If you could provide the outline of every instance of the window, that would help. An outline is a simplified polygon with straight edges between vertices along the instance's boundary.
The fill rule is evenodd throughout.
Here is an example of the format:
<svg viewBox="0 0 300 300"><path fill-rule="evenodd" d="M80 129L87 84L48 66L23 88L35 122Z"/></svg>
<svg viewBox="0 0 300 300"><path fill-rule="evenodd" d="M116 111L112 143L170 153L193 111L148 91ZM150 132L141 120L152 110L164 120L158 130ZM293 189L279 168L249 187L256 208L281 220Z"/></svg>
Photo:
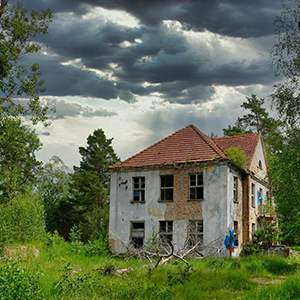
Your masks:
<svg viewBox="0 0 300 300"><path fill-rule="evenodd" d="M254 223L252 223L252 234L256 229L256 224Z"/></svg>
<svg viewBox="0 0 300 300"><path fill-rule="evenodd" d="M172 201L173 199L173 175L163 175L165 176L161 176L161 200L164 201Z"/></svg>
<svg viewBox="0 0 300 300"><path fill-rule="evenodd" d="M199 241L203 242L203 220L190 220L189 222L188 233L189 237L188 242L188 246L191 247L195 246Z"/></svg>
<svg viewBox="0 0 300 300"><path fill-rule="evenodd" d="M161 239L163 243L168 243L169 245L172 241L173 235L173 221L160 221L159 224L159 229L160 239Z"/></svg>
<svg viewBox="0 0 300 300"><path fill-rule="evenodd" d="M233 202L238 203L238 178L235 176L234 175L233 182Z"/></svg>
<svg viewBox="0 0 300 300"><path fill-rule="evenodd" d="M259 190L260 197L259 195L260 200L259 198L260 202L260 205L261 203L262 205L261 200L263 196L263 190L261 187Z"/></svg>
<svg viewBox="0 0 300 300"><path fill-rule="evenodd" d="M251 188L251 198L252 206L255 207L255 184L252 183Z"/></svg>
<svg viewBox="0 0 300 300"><path fill-rule="evenodd" d="M261 159L260 161L259 159L258 168L262 170L263 168L262 169L262 164Z"/></svg>
<svg viewBox="0 0 300 300"><path fill-rule="evenodd" d="M234 240L238 240L238 222L236 221L234 221Z"/></svg>
<svg viewBox="0 0 300 300"><path fill-rule="evenodd" d="M131 239L132 243L135 248L140 248L143 246L145 229L145 223L143 222L131 222Z"/></svg>
<svg viewBox="0 0 300 300"><path fill-rule="evenodd" d="M189 197L190 200L202 200L203 198L203 173L198 173L200 174L190 174L189 179L190 194Z"/></svg>
<svg viewBox="0 0 300 300"><path fill-rule="evenodd" d="M144 202L145 200L145 177L134 177L133 180L133 201L136 202Z"/></svg>

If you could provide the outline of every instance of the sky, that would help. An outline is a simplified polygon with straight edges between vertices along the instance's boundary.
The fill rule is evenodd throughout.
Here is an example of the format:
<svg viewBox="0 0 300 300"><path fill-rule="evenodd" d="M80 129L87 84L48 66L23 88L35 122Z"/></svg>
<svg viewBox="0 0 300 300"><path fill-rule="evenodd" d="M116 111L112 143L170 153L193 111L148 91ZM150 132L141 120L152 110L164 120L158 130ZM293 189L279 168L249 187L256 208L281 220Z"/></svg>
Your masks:
<svg viewBox="0 0 300 300"><path fill-rule="evenodd" d="M246 113L239 106L253 93L259 97L268 99L274 85L280 80L274 74L275 70L270 67L269 50L274 43L273 19L282 11L281 0L189 0L185 1L163 0L22 0L23 6L30 10L40 11L49 8L54 12L53 21L49 28L49 34L36 37L35 41L43 45L43 52L25 58L23 62L30 63L36 62L40 64L47 91L40 97L41 103L56 108L56 112L50 112L49 117L51 123L50 127L34 126L43 144L42 150L37 153L37 158L46 162L54 155L59 156L70 169L81 162L78 147L85 147L88 135L98 128L102 128L108 138L113 138L112 144L118 156L123 160L187 125L193 124L206 134L214 133L222 137L222 129L234 124L237 118Z"/></svg>

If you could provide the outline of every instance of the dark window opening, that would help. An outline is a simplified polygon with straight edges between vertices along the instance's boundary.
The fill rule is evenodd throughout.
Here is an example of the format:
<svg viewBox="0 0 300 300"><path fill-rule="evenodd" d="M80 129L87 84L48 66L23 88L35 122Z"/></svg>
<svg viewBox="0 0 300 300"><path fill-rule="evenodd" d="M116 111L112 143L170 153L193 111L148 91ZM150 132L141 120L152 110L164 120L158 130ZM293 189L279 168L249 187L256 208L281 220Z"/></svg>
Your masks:
<svg viewBox="0 0 300 300"><path fill-rule="evenodd" d="M160 221L159 224L159 230L160 238L163 243L171 244L172 243L173 235L173 221Z"/></svg>
<svg viewBox="0 0 300 300"><path fill-rule="evenodd" d="M173 192L174 180L173 175L163 175L165 176L161 176L161 200L164 201L169 201L173 200Z"/></svg>
<svg viewBox="0 0 300 300"><path fill-rule="evenodd" d="M131 225L131 241L134 247L137 248L141 248L143 245L144 241L145 227L145 223L143 222L132 222Z"/></svg>
<svg viewBox="0 0 300 300"><path fill-rule="evenodd" d="M203 173L198 173L200 174L191 174L189 179L190 192L189 199L192 200L202 200L204 197L203 178Z"/></svg>
<svg viewBox="0 0 300 300"><path fill-rule="evenodd" d="M189 221L188 234L189 237L188 242L188 246L191 247L195 246L198 242L202 242L203 244L203 220L191 220Z"/></svg>

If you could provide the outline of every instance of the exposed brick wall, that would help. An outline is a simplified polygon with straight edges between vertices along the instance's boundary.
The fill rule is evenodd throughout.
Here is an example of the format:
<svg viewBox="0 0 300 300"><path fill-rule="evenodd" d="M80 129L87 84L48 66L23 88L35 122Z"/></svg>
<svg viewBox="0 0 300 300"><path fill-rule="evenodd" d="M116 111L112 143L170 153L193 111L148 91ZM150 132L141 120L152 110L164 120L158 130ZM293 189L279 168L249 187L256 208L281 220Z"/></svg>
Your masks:
<svg viewBox="0 0 300 300"><path fill-rule="evenodd" d="M160 175L173 174L174 178L174 186L173 201L167 203L165 215L165 220L181 220L202 219L201 201L189 201L189 174L199 173L203 171L203 167L197 166L181 166L177 168L173 167L168 169L161 170ZM204 183L204 190L205 188L205 181Z"/></svg>

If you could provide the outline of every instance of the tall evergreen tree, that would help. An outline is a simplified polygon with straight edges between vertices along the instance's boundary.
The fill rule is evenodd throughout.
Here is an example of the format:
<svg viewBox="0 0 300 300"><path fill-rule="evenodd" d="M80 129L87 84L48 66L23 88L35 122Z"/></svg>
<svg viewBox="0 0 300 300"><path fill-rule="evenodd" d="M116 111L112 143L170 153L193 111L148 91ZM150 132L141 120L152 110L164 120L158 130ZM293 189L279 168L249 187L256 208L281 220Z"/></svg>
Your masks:
<svg viewBox="0 0 300 300"><path fill-rule="evenodd" d="M111 145L113 139L107 139L103 130L101 129L96 129L87 139L87 147L79 147L79 152L82 157L79 167L74 166L74 173L70 175L72 180L71 185L73 196L73 200L74 224L78 225L82 232L82 237L85 242L92 237L95 237L99 234L106 232L108 225L109 195L110 183L109 167L119 161L119 159L115 153L113 148Z"/></svg>

